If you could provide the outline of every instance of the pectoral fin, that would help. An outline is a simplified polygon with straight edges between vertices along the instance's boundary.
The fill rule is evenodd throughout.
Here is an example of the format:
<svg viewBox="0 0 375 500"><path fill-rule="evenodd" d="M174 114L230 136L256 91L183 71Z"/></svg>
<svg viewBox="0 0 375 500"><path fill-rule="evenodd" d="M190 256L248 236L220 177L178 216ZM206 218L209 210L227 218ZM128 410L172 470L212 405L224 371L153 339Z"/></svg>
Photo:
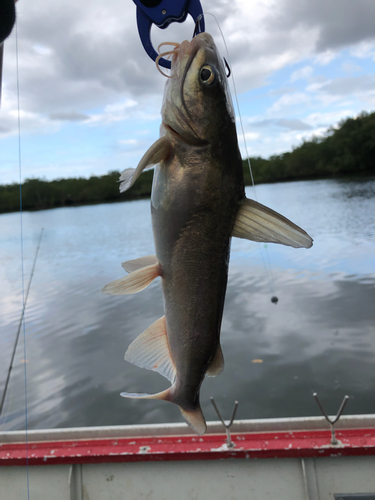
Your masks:
<svg viewBox="0 0 375 500"><path fill-rule="evenodd" d="M160 276L160 267L158 263L137 269L124 277L116 280L108 284L101 289L102 293L110 295L126 295L140 292L148 286L156 277Z"/></svg>
<svg viewBox="0 0 375 500"><path fill-rule="evenodd" d="M171 354L168 341L166 328L165 317L163 316L156 321L133 341L128 348L124 359L137 366L158 372L169 380L173 385L176 375L176 369Z"/></svg>
<svg viewBox="0 0 375 500"><path fill-rule="evenodd" d="M296 248L310 248L313 243L312 238L302 229L283 216L267 207L255 201L245 198L242 202L237 214L232 234L232 236L260 242L267 242L278 243Z"/></svg>
<svg viewBox="0 0 375 500"><path fill-rule="evenodd" d="M133 272L144 267L157 264L158 262L157 257L154 255L150 255L148 256L143 257L136 259L130 260L122 263L121 266L129 273Z"/></svg>
<svg viewBox="0 0 375 500"><path fill-rule="evenodd" d="M214 377L218 375L223 371L224 367L224 359L222 351L220 344L219 344L215 354L206 372L207 376L212 377Z"/></svg>
<svg viewBox="0 0 375 500"><path fill-rule="evenodd" d="M156 164L162 160L167 158L169 154L171 148L170 143L167 138L164 136L159 139L149 148L140 161L136 169L132 168L127 169L122 172L120 176L120 192L123 192L129 189L140 175L146 168Z"/></svg>

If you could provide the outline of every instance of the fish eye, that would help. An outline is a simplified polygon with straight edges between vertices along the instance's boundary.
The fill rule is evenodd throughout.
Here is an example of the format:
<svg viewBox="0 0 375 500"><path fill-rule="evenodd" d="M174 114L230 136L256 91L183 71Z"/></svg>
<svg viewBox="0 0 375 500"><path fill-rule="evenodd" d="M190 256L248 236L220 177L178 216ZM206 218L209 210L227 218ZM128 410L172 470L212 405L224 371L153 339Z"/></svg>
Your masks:
<svg viewBox="0 0 375 500"><path fill-rule="evenodd" d="M215 74L213 70L210 66L204 66L201 70L200 72L200 76L202 83L206 84L204 85L209 85L213 83L215 79Z"/></svg>

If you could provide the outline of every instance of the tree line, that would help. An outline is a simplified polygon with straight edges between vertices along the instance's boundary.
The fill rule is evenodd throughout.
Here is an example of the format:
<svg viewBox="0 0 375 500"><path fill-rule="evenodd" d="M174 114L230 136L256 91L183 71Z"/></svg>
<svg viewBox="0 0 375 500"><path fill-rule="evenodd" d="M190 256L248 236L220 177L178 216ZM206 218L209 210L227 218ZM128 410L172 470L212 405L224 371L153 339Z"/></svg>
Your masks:
<svg viewBox="0 0 375 500"><path fill-rule="evenodd" d="M61 207L132 200L149 196L151 192L153 169L144 172L130 189L123 193L119 192L119 181L120 173L116 170L102 176L92 176L88 179L80 178L59 179L51 181L40 179L26 179L22 185L22 210L36 210ZM20 210L20 185L15 183L8 185L0 185L0 213L16 211Z"/></svg>
<svg viewBox="0 0 375 500"><path fill-rule="evenodd" d="M307 179L336 177L350 175L375 175L375 113L362 112L357 118L349 118L340 122L337 128L330 127L323 137L314 137L289 152L272 156L268 160L260 157L250 158L254 179L257 184L262 183ZM22 210L34 210L77 205L131 200L149 196L151 192L153 169L143 173L126 193L119 193L119 172L114 171L102 176L93 176L88 179L80 178L72 178L49 181L35 178L25 180L22 186ZM20 189L18 183L7 185L0 185L0 213L16 211L20 210ZM245 185L252 184L247 160L243 160Z"/></svg>
<svg viewBox="0 0 375 500"><path fill-rule="evenodd" d="M290 152L272 156L268 160L260 157L250 158L254 179L257 184L295 180L340 177L350 175L360 176L365 175L375 175L375 113L362 112L358 117L345 119L339 123L337 128L330 127L323 137L316 137L304 142ZM245 179L250 185L250 175L247 160L244 160Z"/></svg>

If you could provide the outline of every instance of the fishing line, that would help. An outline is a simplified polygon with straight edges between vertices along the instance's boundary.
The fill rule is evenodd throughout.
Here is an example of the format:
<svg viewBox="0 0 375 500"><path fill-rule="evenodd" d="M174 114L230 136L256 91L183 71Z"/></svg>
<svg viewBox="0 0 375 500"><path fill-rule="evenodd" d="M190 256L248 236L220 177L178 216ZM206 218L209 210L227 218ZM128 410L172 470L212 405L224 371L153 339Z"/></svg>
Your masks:
<svg viewBox="0 0 375 500"><path fill-rule="evenodd" d="M244 129L240 108L238 98L233 70L231 70L232 76L233 87L236 104L238 115L239 120L242 133L246 156L251 178L254 195L255 200L257 201L256 191L254 179L249 155L247 145ZM265 262L261 249L258 245L263 263L265 269L267 274L269 285L272 296L271 301L276 304L278 302L278 298L274 296L274 279L272 273L272 268L268 252L268 247L266 246L263 247L265 251L267 259L267 262ZM232 68L231 60L225 38L219 23L215 15L211 13L204 12L204 16L209 15L213 17L217 25L224 43L225 48L229 62L229 67Z"/></svg>
<svg viewBox="0 0 375 500"><path fill-rule="evenodd" d="M243 139L245 150L251 178L252 182L252 186L254 190L254 197L257 202L255 185L253 175L251 164L248 151L242 119L237 93L234 75L232 70L232 77L234 92L235 99L241 128ZM211 13L204 12L204 16L209 15L213 17L217 25L224 43L225 48L229 62L229 67L232 68L231 60L225 38L219 23L215 15Z"/></svg>
<svg viewBox="0 0 375 500"><path fill-rule="evenodd" d="M22 294L23 308L22 312L23 334L24 347L23 351L24 357L24 377L25 399L25 442L26 460L27 482L27 498L30 499L29 478L29 467L28 444L28 424L27 401L27 368L25 323L24 312L26 304L25 296L24 277L24 257L23 234L22 202L22 171L21 138L20 98L19 71L18 33L18 22L16 17L15 27L16 39L16 65L17 87L18 126L18 149L19 171L20 199L20 222L21 244L21 264L22 286Z"/></svg>
<svg viewBox="0 0 375 500"><path fill-rule="evenodd" d="M39 240L34 259L31 273L25 297L23 301L23 306L20 319L15 341L12 354L4 389L2 399L0 405L0 416L2 413L6 396L9 384L11 372L13 368L13 364L20 334L22 325L24 324L23 320L28 298L32 280L34 273L36 263L41 242L43 234L44 228L42 228ZM23 258L22 230L22 219L21 222L21 253ZM22 194L21 183L20 186L20 205L22 202ZM24 276L23 273L23 260L22 262L22 285L23 283ZM21 220L22 218L22 210L21 212ZM23 294L24 296L24 290L22 290ZM24 359L26 360L26 356Z"/></svg>

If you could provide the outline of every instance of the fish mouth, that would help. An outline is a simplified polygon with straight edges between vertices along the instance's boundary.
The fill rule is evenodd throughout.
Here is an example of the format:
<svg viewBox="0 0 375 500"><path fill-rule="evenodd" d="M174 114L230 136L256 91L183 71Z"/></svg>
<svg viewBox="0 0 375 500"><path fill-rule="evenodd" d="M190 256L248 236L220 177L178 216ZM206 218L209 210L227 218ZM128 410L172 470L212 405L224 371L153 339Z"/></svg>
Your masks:
<svg viewBox="0 0 375 500"><path fill-rule="evenodd" d="M173 136L177 138L180 142L181 141L190 146L203 147L208 145L208 141L203 140L198 137L196 137L189 135L189 137L188 138L177 131L165 122L162 122L162 124L167 131Z"/></svg>
<svg viewBox="0 0 375 500"><path fill-rule="evenodd" d="M214 43L211 35L204 33L200 33L190 41L185 40L181 44L173 43L165 43L165 45L171 45L175 47L172 51L161 53L159 57L168 54L173 56L172 61L172 71L170 76L169 74L170 81L167 85L162 108L163 124L167 132L172 138L190 146L197 147L203 147L208 145L210 141L200 138L200 129L194 109L189 109L191 102L191 95L188 101L185 92L185 83L188 72L192 64L200 49L210 48Z"/></svg>
<svg viewBox="0 0 375 500"><path fill-rule="evenodd" d="M194 52L193 56L195 55L199 48L206 47L212 47L214 44L213 39L211 35L205 32L197 34L191 41L184 40L179 46L177 53L177 58L181 58L186 55L191 56Z"/></svg>

